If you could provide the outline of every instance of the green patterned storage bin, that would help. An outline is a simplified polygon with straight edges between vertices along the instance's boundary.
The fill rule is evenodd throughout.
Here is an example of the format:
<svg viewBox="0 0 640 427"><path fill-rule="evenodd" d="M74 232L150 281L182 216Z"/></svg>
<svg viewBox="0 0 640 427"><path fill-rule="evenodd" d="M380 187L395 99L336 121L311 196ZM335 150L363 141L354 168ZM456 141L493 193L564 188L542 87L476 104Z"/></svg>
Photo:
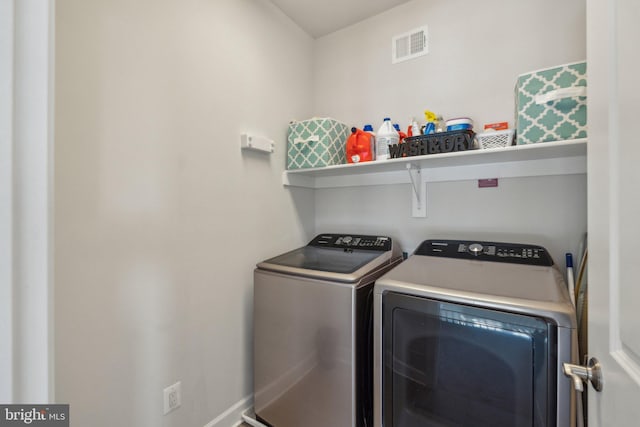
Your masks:
<svg viewBox="0 0 640 427"><path fill-rule="evenodd" d="M307 120L293 122L289 124L287 161L287 169L313 168L346 163L345 150L345 144L350 132L347 125L331 118L315 118Z"/></svg>
<svg viewBox="0 0 640 427"><path fill-rule="evenodd" d="M587 86L586 67L586 62L578 62L524 74L518 77L515 94L516 104L517 144L529 144L533 143L574 139L587 137L587 111L586 90Z"/></svg>

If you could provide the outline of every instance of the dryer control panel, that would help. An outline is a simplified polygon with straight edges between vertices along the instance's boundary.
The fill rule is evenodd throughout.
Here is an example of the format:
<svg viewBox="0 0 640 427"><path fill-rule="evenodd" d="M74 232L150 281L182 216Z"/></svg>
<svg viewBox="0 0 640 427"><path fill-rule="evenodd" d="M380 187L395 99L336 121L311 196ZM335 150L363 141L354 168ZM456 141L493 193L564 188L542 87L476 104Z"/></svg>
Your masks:
<svg viewBox="0 0 640 427"><path fill-rule="evenodd" d="M385 236L357 235L323 234L322 234L315 237L309 244L309 246L346 249L357 249L381 251L381 252L391 250L392 246L392 238Z"/></svg>
<svg viewBox="0 0 640 427"><path fill-rule="evenodd" d="M425 240L416 250L415 255L421 255L474 260L500 262L544 266L553 266L553 260L545 248L539 246L522 244L475 241L443 240Z"/></svg>

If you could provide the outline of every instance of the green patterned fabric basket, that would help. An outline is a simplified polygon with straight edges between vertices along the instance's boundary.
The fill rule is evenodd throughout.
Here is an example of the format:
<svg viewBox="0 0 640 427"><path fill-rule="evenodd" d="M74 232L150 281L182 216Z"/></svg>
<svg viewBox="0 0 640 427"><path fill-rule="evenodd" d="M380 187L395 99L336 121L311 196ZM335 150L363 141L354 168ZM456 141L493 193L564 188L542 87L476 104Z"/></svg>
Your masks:
<svg viewBox="0 0 640 427"><path fill-rule="evenodd" d="M287 169L313 168L346 163L345 150L345 144L349 135L349 130L346 124L330 118L314 118L308 120L291 122L289 126L287 158Z"/></svg>
<svg viewBox="0 0 640 427"><path fill-rule="evenodd" d="M516 106L517 144L524 144L575 139L587 137L587 111L586 90L587 86L586 67L586 62L578 62L532 72L519 76L517 82L515 93Z"/></svg>

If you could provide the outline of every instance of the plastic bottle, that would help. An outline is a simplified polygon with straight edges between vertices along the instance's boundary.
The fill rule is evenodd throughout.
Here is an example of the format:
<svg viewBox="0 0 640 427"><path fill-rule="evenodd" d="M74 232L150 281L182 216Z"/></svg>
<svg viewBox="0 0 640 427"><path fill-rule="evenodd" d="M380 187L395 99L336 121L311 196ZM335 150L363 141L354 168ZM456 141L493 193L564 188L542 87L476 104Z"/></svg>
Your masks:
<svg viewBox="0 0 640 427"><path fill-rule="evenodd" d="M394 129L396 130L399 136L399 143L402 143L404 139L405 137L406 139L407 134L402 131L399 124L395 123L396 124L393 124Z"/></svg>
<svg viewBox="0 0 640 427"><path fill-rule="evenodd" d="M432 134L436 132L436 128L437 122L438 121L437 116L434 112L425 109L424 113L426 122L425 127L424 133L425 135Z"/></svg>
<svg viewBox="0 0 640 427"><path fill-rule="evenodd" d="M435 133L436 131L435 123L433 122L428 122L427 124L426 122L424 133L426 135Z"/></svg>
<svg viewBox="0 0 640 427"><path fill-rule="evenodd" d="M380 127L377 133L376 138L376 160L385 160L389 158L389 145L399 144L399 135L397 131L392 126L390 118L384 118L383 124Z"/></svg>
<svg viewBox="0 0 640 427"><path fill-rule="evenodd" d="M420 127L415 119L416 118L412 118L410 128L411 132L411 136L416 136L420 135Z"/></svg>
<svg viewBox="0 0 640 427"><path fill-rule="evenodd" d="M374 159L372 150L371 136L368 132L353 127L351 136L348 139L346 145L346 155L347 163L357 163L371 161Z"/></svg>
<svg viewBox="0 0 640 427"><path fill-rule="evenodd" d="M376 135L371 124L365 124L363 128L363 131L369 133L370 135L371 146L372 160L376 160Z"/></svg>

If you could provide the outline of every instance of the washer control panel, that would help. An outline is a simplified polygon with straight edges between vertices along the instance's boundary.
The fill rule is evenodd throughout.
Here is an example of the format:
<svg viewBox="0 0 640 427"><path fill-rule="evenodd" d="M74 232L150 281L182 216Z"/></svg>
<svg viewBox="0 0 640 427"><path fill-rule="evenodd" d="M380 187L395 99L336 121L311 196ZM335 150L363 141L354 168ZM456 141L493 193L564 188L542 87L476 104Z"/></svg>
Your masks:
<svg viewBox="0 0 640 427"><path fill-rule="evenodd" d="M392 247L392 238L384 236L358 235L322 234L315 237L309 244L309 246L334 248L347 249L358 249L382 251L389 251Z"/></svg>
<svg viewBox="0 0 640 427"><path fill-rule="evenodd" d="M553 266L553 260L545 248L539 246L523 244L506 243L475 241L441 240L425 240L416 250L415 255L420 255L488 261L544 266Z"/></svg>

